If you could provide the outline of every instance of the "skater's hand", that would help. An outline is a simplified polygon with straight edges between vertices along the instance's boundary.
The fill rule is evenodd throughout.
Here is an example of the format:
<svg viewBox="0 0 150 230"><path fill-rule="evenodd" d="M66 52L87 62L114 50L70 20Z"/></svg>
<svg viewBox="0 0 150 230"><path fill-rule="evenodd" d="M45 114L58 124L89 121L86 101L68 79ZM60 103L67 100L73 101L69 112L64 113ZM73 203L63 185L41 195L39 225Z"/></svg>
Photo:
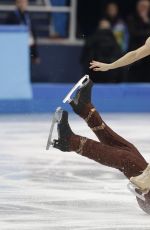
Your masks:
<svg viewBox="0 0 150 230"><path fill-rule="evenodd" d="M90 67L88 67L94 71L107 71L111 69L111 64L108 64L95 61L93 61L90 63Z"/></svg>

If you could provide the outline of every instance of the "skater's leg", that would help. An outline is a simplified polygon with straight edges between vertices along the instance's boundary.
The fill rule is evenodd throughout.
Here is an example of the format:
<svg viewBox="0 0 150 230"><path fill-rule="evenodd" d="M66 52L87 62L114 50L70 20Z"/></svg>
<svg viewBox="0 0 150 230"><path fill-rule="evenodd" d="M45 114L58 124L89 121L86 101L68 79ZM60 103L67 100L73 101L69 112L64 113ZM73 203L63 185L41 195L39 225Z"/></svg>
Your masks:
<svg viewBox="0 0 150 230"><path fill-rule="evenodd" d="M101 164L118 169L125 174L126 177L129 178L132 176L134 176L138 175L147 167L147 163L143 160L143 161L137 156L135 157L133 153L126 150L114 147L109 146L99 142L94 141L90 139L76 135L75 134L68 137L68 141L69 145L68 151L73 151L83 156L93 160ZM57 144L53 146L59 149L60 149L60 147L58 143Z"/></svg>
<svg viewBox="0 0 150 230"><path fill-rule="evenodd" d="M128 178L139 175L147 166L147 165L146 161L140 158L131 151L129 150L125 150L121 148L117 147L113 147L87 138L76 135L72 131L68 122L68 113L65 111L62 110L58 111L60 115L60 119L59 119L57 128L58 130L58 140L54 140L53 145L56 148L60 149L61 151L65 151L69 152L73 151L80 154L81 155L87 157L104 165L118 169L124 173Z"/></svg>
<svg viewBox="0 0 150 230"><path fill-rule="evenodd" d="M77 91L75 96L71 102L69 102L73 109L75 113L76 113L86 121L88 125L94 132L100 141L107 145L119 147L130 148L136 151L137 151L135 147L130 143L123 138L121 137L112 130L107 125L103 120L94 107L91 102L91 96L92 92L93 82L90 80L86 85Z"/></svg>
<svg viewBox="0 0 150 230"><path fill-rule="evenodd" d="M130 149L137 153L140 157L142 157L140 153L138 151L135 146L120 136L116 133L107 125L91 103L86 104L82 103L79 103L82 105L82 109L79 111L80 110L76 110L76 105L75 107L73 100L70 104L75 112L76 113L86 121L88 125L96 135L101 142L107 145L115 147L119 147L123 148L127 150Z"/></svg>
<svg viewBox="0 0 150 230"><path fill-rule="evenodd" d="M107 125L103 120L99 114L91 103L91 95L93 83L90 80L89 83L78 91L73 99L70 103L75 113L76 113L86 121L88 125L93 131L101 142L107 145L122 148L122 147L127 150L129 149L131 150L143 160L144 160L143 156L139 153L135 146L117 134L110 128Z"/></svg>
<svg viewBox="0 0 150 230"><path fill-rule="evenodd" d="M131 152L133 151L125 150L122 148L112 147L99 142L94 141L74 134L71 129L68 122L68 114L66 111L62 111L62 115L60 116L61 118L58 123L58 140L55 140L53 146L63 151L74 151L82 155L98 162L104 165L118 169L121 171L129 178L132 176L136 176L140 174L142 170L144 170L147 166L147 164L145 160L140 159L136 154L136 156Z"/></svg>
<svg viewBox="0 0 150 230"><path fill-rule="evenodd" d="M54 141L54 147L58 148L63 151L74 151L81 154L82 155L94 160L104 165L105 165L116 168L123 172L128 178L132 177L137 176L142 173L142 172L147 166L148 165L144 158L143 159L139 153L139 155L132 150L134 149L128 148L124 148L124 146L119 146L119 147L107 145L103 143L98 142L85 138L75 135L72 131L69 125L68 120L68 114L66 111L62 111L62 113L60 121L58 124L58 132L59 136L58 141Z"/></svg>
<svg viewBox="0 0 150 230"><path fill-rule="evenodd" d="M75 97L71 100L73 101L69 102L73 109L76 114L77 114L85 120L90 128L92 129L100 141L104 143L105 144L112 146L134 148L133 145L121 137L112 130L107 125L103 120L94 107L91 102L91 96L92 92L93 82L90 80L86 85L77 91Z"/></svg>

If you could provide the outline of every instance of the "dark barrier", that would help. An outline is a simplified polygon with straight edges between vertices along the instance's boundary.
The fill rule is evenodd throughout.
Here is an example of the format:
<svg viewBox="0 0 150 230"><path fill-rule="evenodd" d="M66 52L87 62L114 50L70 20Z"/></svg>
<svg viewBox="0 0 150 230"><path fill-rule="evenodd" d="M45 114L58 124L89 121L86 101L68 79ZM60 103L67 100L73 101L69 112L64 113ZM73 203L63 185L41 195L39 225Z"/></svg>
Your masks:
<svg viewBox="0 0 150 230"><path fill-rule="evenodd" d="M37 65L33 65L32 70L32 81L35 82L65 82L63 83L70 82L76 82L79 77L81 77L81 71L80 58L82 47L78 46L65 46L59 45L61 46L55 45L41 45L43 46L39 46L39 52L41 60L41 64Z"/></svg>

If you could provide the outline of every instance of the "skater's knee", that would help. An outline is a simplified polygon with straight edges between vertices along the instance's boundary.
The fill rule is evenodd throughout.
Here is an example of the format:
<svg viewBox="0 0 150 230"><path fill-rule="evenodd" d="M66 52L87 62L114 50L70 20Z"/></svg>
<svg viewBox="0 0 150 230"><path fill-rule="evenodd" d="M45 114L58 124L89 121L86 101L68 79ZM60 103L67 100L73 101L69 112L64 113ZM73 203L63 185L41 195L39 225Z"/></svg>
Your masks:
<svg viewBox="0 0 150 230"><path fill-rule="evenodd" d="M135 144L129 143L129 148L133 151L138 152L137 148L133 145Z"/></svg>

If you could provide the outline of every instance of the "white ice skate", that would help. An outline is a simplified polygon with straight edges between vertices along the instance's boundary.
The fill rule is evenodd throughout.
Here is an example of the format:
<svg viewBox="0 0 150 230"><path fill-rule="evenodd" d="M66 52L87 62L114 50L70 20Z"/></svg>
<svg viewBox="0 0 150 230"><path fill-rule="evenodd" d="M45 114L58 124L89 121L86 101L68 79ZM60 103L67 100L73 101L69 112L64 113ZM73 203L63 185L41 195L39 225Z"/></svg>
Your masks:
<svg viewBox="0 0 150 230"><path fill-rule="evenodd" d="M129 190L133 193L138 197L143 200L145 200L144 196L148 193L149 193L150 189L150 165L148 165L146 169L143 172L143 173L138 176L134 177L132 177L130 178L130 182L128 186ZM137 191L138 191L142 194L140 196Z"/></svg>
<svg viewBox="0 0 150 230"><path fill-rule="evenodd" d="M63 103L67 103L65 102L70 103L72 101L71 97L74 93L75 92L79 89L80 89L88 84L90 80L89 75L85 75L85 76L78 81L78 82L71 90L68 94L63 101Z"/></svg>
<svg viewBox="0 0 150 230"><path fill-rule="evenodd" d="M50 146L54 146L52 145L54 144L52 140L53 133L55 126L56 123L57 125L58 121L59 123L62 117L62 112L64 111L60 108L62 107L58 107L56 110L56 111L53 116L52 118L50 130L48 139L47 143L46 150L49 150Z"/></svg>

